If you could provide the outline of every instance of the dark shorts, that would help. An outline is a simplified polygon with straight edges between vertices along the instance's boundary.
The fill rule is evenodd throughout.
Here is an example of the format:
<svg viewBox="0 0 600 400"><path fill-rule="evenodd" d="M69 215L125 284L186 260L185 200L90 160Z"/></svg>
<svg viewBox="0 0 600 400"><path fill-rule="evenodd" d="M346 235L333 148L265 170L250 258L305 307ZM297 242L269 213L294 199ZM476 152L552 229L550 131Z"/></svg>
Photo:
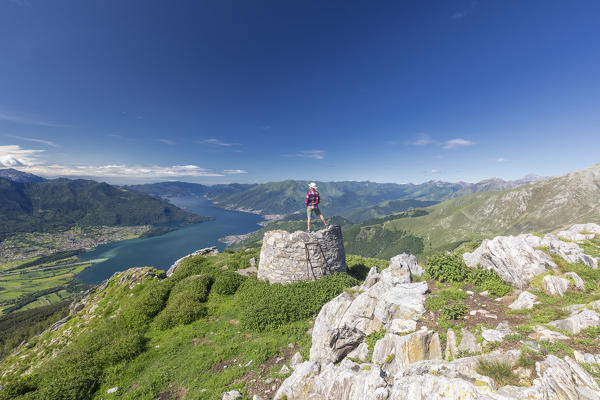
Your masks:
<svg viewBox="0 0 600 400"><path fill-rule="evenodd" d="M321 216L321 213L318 207L313 208L311 207L307 207L307 217L310 218L312 214L313 210L317 216Z"/></svg>

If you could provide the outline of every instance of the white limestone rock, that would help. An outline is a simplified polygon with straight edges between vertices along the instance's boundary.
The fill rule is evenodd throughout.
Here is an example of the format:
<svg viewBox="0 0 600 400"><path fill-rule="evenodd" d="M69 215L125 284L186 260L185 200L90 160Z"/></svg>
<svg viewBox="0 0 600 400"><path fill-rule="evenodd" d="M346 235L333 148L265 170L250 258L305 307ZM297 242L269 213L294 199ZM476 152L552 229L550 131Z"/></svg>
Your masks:
<svg viewBox="0 0 600 400"><path fill-rule="evenodd" d="M389 267L395 266L399 266L400 268L408 270L412 274L417 276L421 276L424 272L423 267L419 265L417 259L414 255L411 255L404 253L394 257L390 259Z"/></svg>
<svg viewBox="0 0 600 400"><path fill-rule="evenodd" d="M232 390L232 391L222 393L222 400L235 400L241 398L242 396L240 392L236 390Z"/></svg>
<svg viewBox="0 0 600 400"><path fill-rule="evenodd" d="M417 322L413 320L394 319L389 326L389 332L396 334L404 334L416 331Z"/></svg>
<svg viewBox="0 0 600 400"><path fill-rule="evenodd" d="M576 362L568 356L563 360L550 354L544 361L536 363L536 370L540 380L539 389L543 399L566 399L570 400L587 399L600 399L600 388L592 377Z"/></svg>
<svg viewBox="0 0 600 400"><path fill-rule="evenodd" d="M550 253L558 255L566 261L570 263L575 263L580 261L593 268L597 268L598 264L596 259L584 253L583 249L576 243L561 240L557 235L549 234L542 238L532 235L527 235L527 240L533 247L542 247L547 248Z"/></svg>
<svg viewBox="0 0 600 400"><path fill-rule="evenodd" d="M536 250L528 241L528 236L536 237L532 235L521 235L517 236L500 236L490 240L484 240L479 248L471 253L466 253L462 256L465 262L469 267L480 267L496 271L501 278L516 288L524 289L534 277L557 267L550 257L541 250Z"/></svg>
<svg viewBox="0 0 600 400"><path fill-rule="evenodd" d="M442 360L442 353L440 341L438 334L434 331L425 329L414 333L403 336L388 333L381 339L377 341L374 347L372 358L373 362L382 366L382 369L389 375L393 375L404 369L407 366L417 361L424 360Z"/></svg>
<svg viewBox="0 0 600 400"><path fill-rule="evenodd" d="M296 352L292 357L289 364L290 364L290 368L295 370L298 365L302 362L302 355L298 352Z"/></svg>
<svg viewBox="0 0 600 400"><path fill-rule="evenodd" d="M451 329L448 329L447 332L446 348L444 354L444 359L447 360L452 360L456 358L457 358L459 352L458 349L456 341L456 336L455 332Z"/></svg>
<svg viewBox="0 0 600 400"><path fill-rule="evenodd" d="M568 229L561 231L556 234L559 237L574 241L580 241L592 239L597 235L600 234L600 226L596 224L592 223L586 224L578 224L574 225Z"/></svg>
<svg viewBox="0 0 600 400"><path fill-rule="evenodd" d="M585 283L581 277L579 277L579 275L574 272L568 272L562 275L566 278L571 278L574 284L574 285L578 290L585 291L586 287L585 288Z"/></svg>
<svg viewBox="0 0 600 400"><path fill-rule="evenodd" d="M536 304L540 302L536 302L537 296L527 291L523 291L514 302L509 305L508 307L515 310L527 309L531 309Z"/></svg>
<svg viewBox="0 0 600 400"><path fill-rule="evenodd" d="M564 319L550 322L549 325L553 326L560 329L567 331L574 334L579 333L583 329L590 327L595 327L600 325L600 314L592 310L586 309L585 310Z"/></svg>
<svg viewBox="0 0 600 400"><path fill-rule="evenodd" d="M364 342L359 345L346 356L350 358L358 360L361 362L368 362L369 360L369 346Z"/></svg>
<svg viewBox="0 0 600 400"><path fill-rule="evenodd" d="M541 340L553 342L557 340L568 340L569 337L561 333L551 330L539 325L533 327L534 331L530 333L528 337L537 341L543 341Z"/></svg>
<svg viewBox="0 0 600 400"><path fill-rule="evenodd" d="M512 333L512 332L505 323L500 323L496 329L482 329L482 336L486 341L491 342L502 342L504 337Z"/></svg>
<svg viewBox="0 0 600 400"><path fill-rule="evenodd" d="M373 332L384 328L391 332L392 321L397 319L404 320L415 319L424 313L425 294L428 290L427 282L405 283L406 272L399 269L389 268L379 274L379 278L375 279L376 272L371 271L369 275L373 278L370 287L360 286L362 293L352 294L345 292L323 306L316 319L312 334L312 345L310 353L310 360L324 363L331 362L337 362L362 342L364 337Z"/></svg>
<svg viewBox="0 0 600 400"><path fill-rule="evenodd" d="M477 343L477 338L469 331L465 328L462 328L461 331L462 335L462 339L458 347L458 352L464 352L473 354L476 353L480 353L482 350L481 344Z"/></svg>
<svg viewBox="0 0 600 400"><path fill-rule="evenodd" d="M549 295L557 295L562 297L566 291L569 287L571 283L569 280L559 277L551 275L546 275L543 279L542 283L544 291Z"/></svg>

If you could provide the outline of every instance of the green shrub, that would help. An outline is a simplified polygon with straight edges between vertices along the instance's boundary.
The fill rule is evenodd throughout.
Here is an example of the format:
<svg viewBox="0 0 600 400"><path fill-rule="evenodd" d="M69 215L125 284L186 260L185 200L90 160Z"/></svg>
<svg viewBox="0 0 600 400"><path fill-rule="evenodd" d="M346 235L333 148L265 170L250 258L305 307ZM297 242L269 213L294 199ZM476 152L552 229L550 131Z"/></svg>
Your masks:
<svg viewBox="0 0 600 400"><path fill-rule="evenodd" d="M169 286L161 281L153 281L145 283L143 290L135 296L133 302L126 307L122 315L122 319L128 327L135 329L140 329L148 324L164 307L170 291Z"/></svg>
<svg viewBox="0 0 600 400"><path fill-rule="evenodd" d="M38 384L35 377L31 375L27 375L29 376L20 377L4 385L0 391L0 400L5 400L17 398L26 394L27 393L32 392L36 390Z"/></svg>
<svg viewBox="0 0 600 400"><path fill-rule="evenodd" d="M323 305L339 294L346 288L357 285L358 281L346 274L332 274L313 282L296 282L287 285L277 284L270 285L253 277L245 280L238 290L236 297L238 303L242 308L241 322L244 328L252 330L262 331L268 328L275 328L294 321L305 319L317 313Z"/></svg>
<svg viewBox="0 0 600 400"><path fill-rule="evenodd" d="M40 382L39 389L36 393L37 397L41 399L72 400L80 400L92 398L94 393L100 385L101 370L91 355L84 351L77 351L58 358L49 363L40 375Z"/></svg>
<svg viewBox="0 0 600 400"><path fill-rule="evenodd" d="M224 271L216 276L212 289L216 293L222 295L233 295L246 278L234 272Z"/></svg>
<svg viewBox="0 0 600 400"><path fill-rule="evenodd" d="M209 313L205 303L192 296L189 296L189 292L182 292L172 298L170 298L167 307L155 318L154 323L157 329L164 330L172 328L179 325L185 325L205 316Z"/></svg>
<svg viewBox="0 0 600 400"><path fill-rule="evenodd" d="M431 296L426 299L425 304L425 310L428 311L440 311L442 307L446 304L446 300L440 296Z"/></svg>
<svg viewBox="0 0 600 400"><path fill-rule="evenodd" d="M481 268L470 268L468 280L479 290L483 291L487 291L493 295L502 296L509 294L512 290L512 287L506 282L501 279L494 270L490 270Z"/></svg>
<svg viewBox="0 0 600 400"><path fill-rule="evenodd" d="M467 295L465 291L455 288L452 287L440 290L437 294L444 299L447 300L457 301L466 299Z"/></svg>
<svg viewBox="0 0 600 400"><path fill-rule="evenodd" d="M191 275L181 280L174 285L169 297L169 301L173 298L183 295L190 297L199 302L205 302L208 298L209 293L214 280L210 275Z"/></svg>
<svg viewBox="0 0 600 400"><path fill-rule="evenodd" d="M477 289L482 291L486 290L490 293L499 296L504 296L512 291L511 286L500 278L495 271L481 268L470 268L465 264L461 255L457 254L438 254L430 257L427 262L426 271L433 279L443 282L457 283L458 282L468 282L475 286Z"/></svg>
<svg viewBox="0 0 600 400"><path fill-rule="evenodd" d="M468 268L460 255L453 254L453 255L437 254L428 258L427 262L426 271L433 279L443 282L462 282L466 280L468 275Z"/></svg>
<svg viewBox="0 0 600 400"><path fill-rule="evenodd" d="M467 313L467 309L466 305L462 303L457 302L453 303L447 304L441 308L441 318L444 320L456 320L463 317Z"/></svg>
<svg viewBox="0 0 600 400"><path fill-rule="evenodd" d="M180 264L169 279L170 281L174 282L179 281L193 275L199 275L207 272L211 270L211 264L207 257L203 256L194 256L192 257L188 257L183 259Z"/></svg>
<svg viewBox="0 0 600 400"><path fill-rule="evenodd" d="M477 373L487 376L493 379L498 387L510 384L513 384L518 381L518 377L512 370L512 366L505 362L494 360L489 360L481 359L477 362L476 369Z"/></svg>

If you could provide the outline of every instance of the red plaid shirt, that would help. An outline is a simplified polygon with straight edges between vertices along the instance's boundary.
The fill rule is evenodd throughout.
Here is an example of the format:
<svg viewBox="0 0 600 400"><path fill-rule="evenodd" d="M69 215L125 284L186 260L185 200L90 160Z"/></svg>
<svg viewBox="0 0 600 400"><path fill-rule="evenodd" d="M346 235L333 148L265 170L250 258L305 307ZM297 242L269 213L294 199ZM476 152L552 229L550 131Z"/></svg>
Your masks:
<svg viewBox="0 0 600 400"><path fill-rule="evenodd" d="M309 207L313 208L317 208L320 201L320 197L318 192L315 190L313 193L310 189L307 193L305 201L306 206Z"/></svg>

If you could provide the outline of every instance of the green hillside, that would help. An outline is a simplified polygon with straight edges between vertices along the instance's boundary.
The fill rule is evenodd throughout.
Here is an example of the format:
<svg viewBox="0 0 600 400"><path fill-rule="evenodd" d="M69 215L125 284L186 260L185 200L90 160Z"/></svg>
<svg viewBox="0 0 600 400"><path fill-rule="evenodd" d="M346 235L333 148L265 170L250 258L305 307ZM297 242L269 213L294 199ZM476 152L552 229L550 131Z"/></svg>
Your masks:
<svg viewBox="0 0 600 400"><path fill-rule="evenodd" d="M0 240L18 232L54 232L66 230L74 226L122 226L176 224L200 222L209 218L195 215L180 209L166 202L141 193L89 180L69 180L63 179L38 183L22 183L0 178Z"/></svg>
<svg viewBox="0 0 600 400"><path fill-rule="evenodd" d="M504 191L476 193L449 200L425 209L427 214L419 216L396 218L389 216L381 223L367 223L360 227L354 239L348 238L350 246L375 246L380 239L392 235L412 235L423 239L423 253L429 253L443 249L451 249L464 242L475 239L490 238L497 235L516 234L523 232L546 232L569 226L576 223L600 222L600 163L590 168Z"/></svg>

